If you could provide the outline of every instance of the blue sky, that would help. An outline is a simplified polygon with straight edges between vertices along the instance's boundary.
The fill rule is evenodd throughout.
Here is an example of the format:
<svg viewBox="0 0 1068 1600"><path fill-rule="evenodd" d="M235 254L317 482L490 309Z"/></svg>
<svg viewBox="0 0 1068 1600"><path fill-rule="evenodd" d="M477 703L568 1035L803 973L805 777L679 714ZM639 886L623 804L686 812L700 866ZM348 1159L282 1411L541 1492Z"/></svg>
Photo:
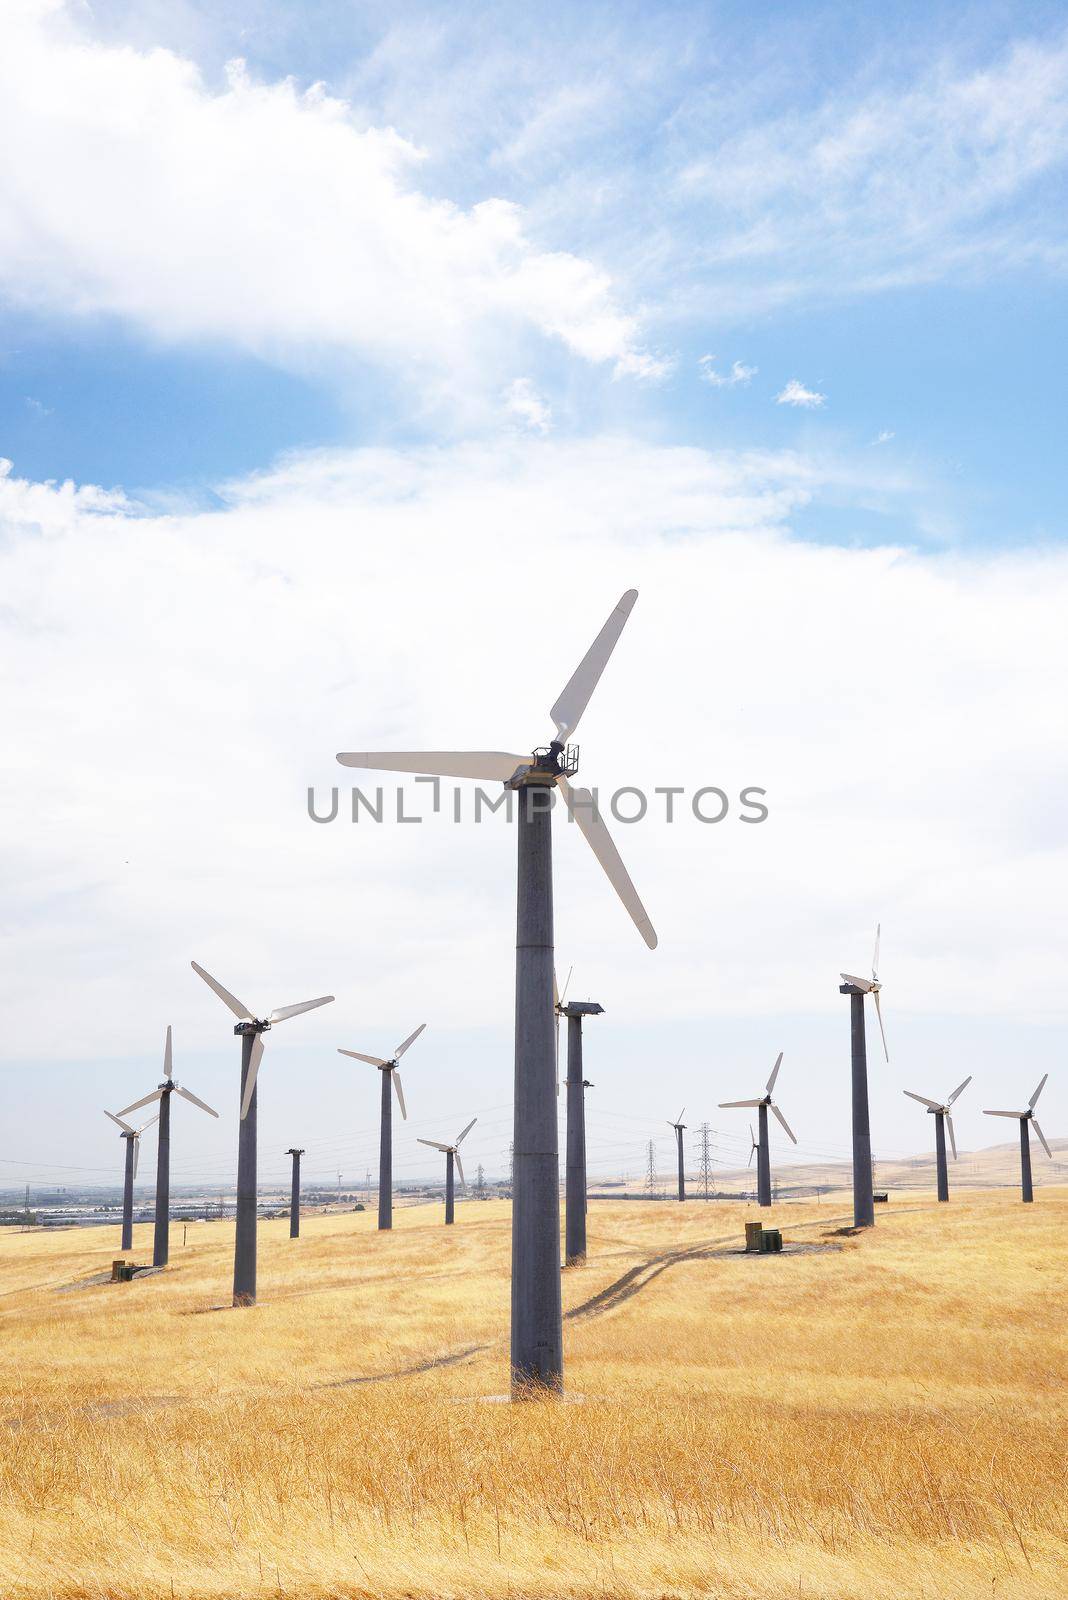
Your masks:
<svg viewBox="0 0 1068 1600"><path fill-rule="evenodd" d="M620 1105L660 1126L645 1063L669 1014L681 1099L708 1110L781 1047L812 1093L809 1146L842 1145L837 968L860 961L881 915L907 1053L877 1090L885 1150L922 1148L926 1132L900 1094L913 1068L958 1081L973 1059L997 1082L1060 1050L1068 859L1062 842L1065 549L1062 377L1068 264L1068 31L1062 6L479 6L200 4L190 0L11 0L0 19L0 458L0 649L17 692L8 726L5 973L12 1127L33 1151L51 1071L119 1100L168 1019L204 1082L222 1094L230 1059L187 969L194 955L228 983L338 992L337 1018L309 1023L316 1117L332 1116L334 1032L373 1048L428 1014L448 1079L427 1077L427 1121L507 1102L492 1066L508 1054L510 901L505 858L479 838L316 831L302 813L307 786L337 783L337 748L542 739L545 708L620 591L643 590L590 737L590 761L607 783L633 781L629 761L687 783L766 784L773 803L766 830L630 829L626 848L666 931L651 966L584 863L568 864L558 935L605 1003ZM544 655L513 676L485 667L516 656L518 622L537 614ZM473 969L491 997L476 1026L461 1001ZM76 1107L48 1159L80 1158ZM57 983L81 1020L73 1042L51 1007ZM1051 1127L1068 1125L1068 1091L1051 1082ZM229 1125L216 1137L221 1175L233 1142ZM100 1130L90 1166L114 1153Z"/></svg>

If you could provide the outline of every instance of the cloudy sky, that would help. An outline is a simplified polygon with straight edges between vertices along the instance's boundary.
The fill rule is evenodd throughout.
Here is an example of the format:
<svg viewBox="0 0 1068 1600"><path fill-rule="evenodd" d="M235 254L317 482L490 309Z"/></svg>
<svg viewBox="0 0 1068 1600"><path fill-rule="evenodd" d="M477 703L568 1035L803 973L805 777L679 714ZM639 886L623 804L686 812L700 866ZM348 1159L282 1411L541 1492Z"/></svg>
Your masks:
<svg viewBox="0 0 1068 1600"><path fill-rule="evenodd" d="M355 1181L376 1164L377 1079L335 1047L384 1053L425 1019L405 1077L411 1119L397 1139L400 1177L436 1171L414 1135L449 1136L478 1112L467 1166L503 1169L510 1125L514 835L407 784L408 825L386 780L383 823L354 822L343 748L532 747L552 734L548 708L622 591L641 596L580 732L583 783L648 792L648 816L612 827L661 939L648 953L573 827L556 828L557 964L607 1010L588 1030L592 1174L638 1173L650 1136L669 1167L669 1115L712 1124L719 1159L745 1158L745 1119L716 1105L757 1091L782 1048L781 1100L807 1156L848 1151L848 1026L838 969L866 970L880 917L891 1063L873 1061L873 1142L884 1155L929 1148L929 1124L902 1088L940 1095L974 1072L956 1124L967 1149L999 1141L981 1106L1022 1104L1047 1069L1046 1135L1067 1134L1064 707L1068 578L1063 485L1068 38L1062 6L808 6L668 5L434 5L236 0L223 17L204 0L6 0L0 25L0 632L5 677L0 1188L108 1179L122 1155L103 1115L155 1086L166 1023L174 1024L177 1072L223 1116L176 1113L175 1181L229 1181L234 1171L238 1059L227 1013L189 969L194 957L258 1010L331 990L337 1003L271 1034L260 1094L263 1174L280 1175L293 1140L308 1148L307 1173ZM722 822L699 822L688 797L712 785L729 797ZM747 825L737 798L747 786L766 790L767 821ZM686 791L671 825L656 787Z"/></svg>

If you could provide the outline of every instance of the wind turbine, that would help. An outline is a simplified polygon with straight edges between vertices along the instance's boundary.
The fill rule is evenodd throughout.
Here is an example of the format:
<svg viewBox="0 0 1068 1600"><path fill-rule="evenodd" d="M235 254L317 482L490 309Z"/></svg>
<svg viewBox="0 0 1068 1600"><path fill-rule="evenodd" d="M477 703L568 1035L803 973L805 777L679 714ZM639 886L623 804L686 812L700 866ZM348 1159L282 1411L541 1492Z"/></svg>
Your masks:
<svg viewBox="0 0 1068 1600"><path fill-rule="evenodd" d="M145 1131L158 1120L158 1113L136 1129L124 1120L122 1116L105 1110L105 1115L122 1129L121 1136L126 1142L121 1243L120 1248L126 1251L132 1248L133 1185L138 1166L140 1138Z"/></svg>
<svg viewBox="0 0 1068 1600"><path fill-rule="evenodd" d="M454 1164L462 1186L466 1189L466 1184L458 1148L477 1120L477 1116L462 1130L452 1145L421 1138L416 1141L446 1153L445 1225L451 1225L454 1221Z"/></svg>
<svg viewBox="0 0 1068 1600"><path fill-rule="evenodd" d="M556 1018L556 1055L559 1056L559 1018L567 1018L567 1073L565 1205L565 1266L579 1265L586 1259L587 1247L586 1221L587 1203L585 1112L585 1089L588 1084L583 1075L583 1018L604 1013L604 1008L596 1001L566 1002L564 998L570 981L570 971L563 995L556 994L556 981L554 972L554 1011Z"/></svg>
<svg viewBox="0 0 1068 1600"><path fill-rule="evenodd" d="M166 1266L169 1257L170 1101L175 1092L216 1119L219 1114L194 1094L174 1081L172 1074L172 1028L168 1025L166 1035L163 1074L163 1081L156 1090L125 1108L119 1115L124 1116L135 1110L152 1103L159 1102L159 1132L158 1136L153 1257L153 1266Z"/></svg>
<svg viewBox="0 0 1068 1600"><path fill-rule="evenodd" d="M395 1050L393 1057L387 1060L351 1050L339 1049L339 1053L376 1066L382 1073L381 1100L378 1230L389 1230L392 1226L392 1107L390 1095L390 1079L395 1090L402 1118L406 1120L406 1110L398 1067L399 1060L425 1027L424 1022Z"/></svg>
<svg viewBox="0 0 1068 1600"><path fill-rule="evenodd" d="M290 1224L290 1238L298 1238L300 1231L300 1159L304 1152L303 1148L292 1147L286 1151L292 1158L291 1191Z"/></svg>
<svg viewBox="0 0 1068 1600"><path fill-rule="evenodd" d="M257 1076L264 1049L264 1034L277 1023L333 1001L334 997L330 995L276 1009L265 1018L258 1018L193 960L193 969L239 1020L233 1031L242 1041L239 1139L233 1291L233 1305L250 1307L256 1301L257 1189L257 1115L258 1105Z"/></svg>
<svg viewBox="0 0 1068 1600"><path fill-rule="evenodd" d="M864 998L869 993L873 996L885 1055L889 1059L880 1003L881 984L877 975L880 947L881 925L877 925L871 979L843 973L840 992L851 997L852 1131L853 1165L854 1227L874 1226L874 1202L865 1033Z"/></svg>
<svg viewBox="0 0 1068 1600"><path fill-rule="evenodd" d="M1042 1079L1028 1102L1028 1108L1022 1111L984 1110L984 1114L1018 1119L1020 1124L1021 1178L1022 1199L1023 1203L1033 1203L1033 1192L1030 1147L1029 1124L1033 1126L1048 1157L1052 1160L1052 1154L1035 1116L1035 1106L1048 1078L1048 1072Z"/></svg>
<svg viewBox="0 0 1068 1600"><path fill-rule="evenodd" d="M749 1127L751 1142L751 1147L747 1164L747 1169L752 1166L754 1154L759 1153L759 1145L753 1131L752 1124Z"/></svg>
<svg viewBox="0 0 1068 1600"><path fill-rule="evenodd" d="M958 1097L972 1080L970 1074L951 1094L945 1103L936 1102L909 1091L902 1091L905 1095L924 1105L935 1119L937 1188L938 1202L948 1202L949 1197L946 1134L948 1130L954 1160L958 1159L951 1113L951 1108Z"/></svg>
<svg viewBox="0 0 1068 1600"><path fill-rule="evenodd" d="M756 1143L757 1155L757 1179L758 1205L769 1208L772 1202L771 1197L770 1157L768 1139L768 1110L772 1111L793 1143L797 1145L797 1140L781 1111L771 1098L783 1058L783 1052L779 1052L762 1097L736 1102L720 1103L720 1108L757 1108L759 1135Z"/></svg>
<svg viewBox="0 0 1068 1600"><path fill-rule="evenodd" d="M677 1145L678 1167L678 1199L680 1203L685 1202L685 1181L683 1135L686 1126L682 1121L685 1108L684 1106L675 1121L668 1124L675 1130Z"/></svg>
<svg viewBox="0 0 1068 1600"><path fill-rule="evenodd" d="M553 792L559 789L571 818L576 822L649 948L656 947L657 936L589 791L570 786L578 765L578 749L568 745L636 601L637 591L629 590L621 598L551 709L554 738L528 756L497 751L357 752L337 756L343 766L502 782L517 795L517 907L511 1350L512 1397L541 1390L562 1391L563 1365L559 1232L559 1174L553 1038L553 918L551 808Z"/></svg>

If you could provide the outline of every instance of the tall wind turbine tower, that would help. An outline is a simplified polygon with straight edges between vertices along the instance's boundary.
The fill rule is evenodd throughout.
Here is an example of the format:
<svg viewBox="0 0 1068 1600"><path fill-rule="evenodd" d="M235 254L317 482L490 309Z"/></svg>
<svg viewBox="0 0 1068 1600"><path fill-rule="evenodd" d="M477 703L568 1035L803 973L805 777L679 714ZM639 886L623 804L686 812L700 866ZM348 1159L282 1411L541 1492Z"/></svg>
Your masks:
<svg viewBox="0 0 1068 1600"><path fill-rule="evenodd" d="M927 1098L909 1091L902 1091L905 1095L924 1105L935 1118L937 1197L939 1202L948 1202L949 1198L946 1134L948 1130L954 1161L957 1156L951 1109L957 1098L972 1080L970 1074L952 1093L944 1104Z"/></svg>
<svg viewBox="0 0 1068 1600"><path fill-rule="evenodd" d="M105 1111L105 1115L120 1127L122 1138L126 1144L124 1167L124 1183L121 1240L121 1248L125 1251L132 1249L133 1185L138 1167L140 1138L145 1131L158 1120L158 1113L138 1128L134 1128L119 1115Z"/></svg>
<svg viewBox="0 0 1068 1600"><path fill-rule="evenodd" d="M604 1008L598 1003L590 1001L566 1002L555 994L555 977L554 973L554 1007L558 1030L560 1017L567 1018L567 1066L565 1220L565 1266L578 1265L585 1261L587 1250L587 1193L585 1107L585 1092L588 1082L583 1075L583 1021L585 1017L603 1014Z"/></svg>
<svg viewBox="0 0 1068 1600"><path fill-rule="evenodd" d="M874 1203L865 1030L864 997L871 993L875 1005L885 1057L889 1060L880 1002L881 984L877 975L880 947L881 925L877 925L871 979L843 973L840 992L850 996L851 1028L852 1122L854 1227L874 1226Z"/></svg>
<svg viewBox="0 0 1068 1600"><path fill-rule="evenodd" d="M517 918L511 1336L512 1395L515 1399L537 1390L562 1391L563 1363L559 1231L559 1170L555 1082L553 996L553 916L551 810L553 794L558 789L570 815L590 845L649 948L657 946L656 934L590 793L570 784L578 766L578 748L569 744L638 596L630 589L619 601L550 711L555 733L547 746L535 748L530 756L497 751L361 752L338 755L342 765L439 776L501 781L516 794Z"/></svg>
<svg viewBox="0 0 1068 1600"><path fill-rule="evenodd" d="M234 1306L255 1305L257 1269L257 1152L258 1072L264 1049L264 1034L278 1023L333 1001L333 996L325 996L273 1010L266 1018L258 1017L193 960L193 969L238 1019L233 1033L242 1040L240 1109L233 1296Z"/></svg>
<svg viewBox="0 0 1068 1600"><path fill-rule="evenodd" d="M770 1156L768 1137L768 1110L772 1111L793 1143L797 1143L796 1138L781 1111L771 1098L783 1059L783 1052L779 1052L767 1083L764 1095L758 1098L736 1102L720 1103L720 1108L754 1108L758 1109L757 1174L758 1204L762 1207L770 1207L772 1203Z"/></svg>
<svg viewBox="0 0 1068 1600"><path fill-rule="evenodd" d="M381 1074L381 1093L379 1191L378 1230L390 1230L392 1226L392 1107L390 1091L391 1081L403 1119L406 1120L406 1109L398 1067L399 1060L426 1027L425 1022L397 1047L392 1058L385 1059L340 1048L337 1052L377 1067Z"/></svg>
<svg viewBox="0 0 1068 1600"><path fill-rule="evenodd" d="M685 1174L683 1134L686 1126L682 1121L685 1108L682 1108L676 1121L668 1123L674 1128L677 1144L678 1178L678 1191L677 1198L680 1203L685 1202L686 1197L685 1188Z"/></svg>
<svg viewBox="0 0 1068 1600"><path fill-rule="evenodd" d="M445 1225L452 1225L454 1221L454 1167L460 1178L461 1185L466 1189L466 1184L458 1148L477 1120L477 1116L464 1128L451 1145L421 1138L417 1141L446 1154Z"/></svg>
<svg viewBox="0 0 1068 1600"><path fill-rule="evenodd" d="M985 1110L983 1114L1018 1119L1020 1141L1022 1202L1033 1203L1033 1191L1029 1129L1032 1125L1048 1157L1052 1160L1052 1152L1035 1117L1035 1107L1048 1078L1048 1072L1043 1077L1030 1099L1027 1109L1020 1111Z"/></svg>
<svg viewBox="0 0 1068 1600"><path fill-rule="evenodd" d="M298 1238L300 1231L300 1159L304 1152L303 1148L291 1147L286 1153L290 1154L292 1158L290 1220L290 1238Z"/></svg>
<svg viewBox="0 0 1068 1600"><path fill-rule="evenodd" d="M172 1073L172 1030L169 1025L166 1032L163 1081L156 1090L123 1110L122 1116L151 1103L159 1102L159 1122L154 1230L153 1266L167 1265L169 1257L169 1183L170 1161L170 1104L172 1095L176 1093L216 1119L219 1114L194 1094L174 1081Z"/></svg>

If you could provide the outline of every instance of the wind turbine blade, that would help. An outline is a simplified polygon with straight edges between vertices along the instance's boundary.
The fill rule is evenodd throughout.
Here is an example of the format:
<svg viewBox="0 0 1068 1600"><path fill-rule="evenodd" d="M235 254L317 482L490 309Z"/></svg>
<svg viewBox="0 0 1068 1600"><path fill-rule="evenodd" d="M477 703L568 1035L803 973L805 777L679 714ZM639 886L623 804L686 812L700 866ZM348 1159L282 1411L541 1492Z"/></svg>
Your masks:
<svg viewBox="0 0 1068 1600"><path fill-rule="evenodd" d="M678 1126L682 1125L682 1119L684 1115L685 1107L683 1107L678 1116L674 1125Z"/></svg>
<svg viewBox="0 0 1068 1600"><path fill-rule="evenodd" d="M957 1148L955 1142L955 1138L952 1117L947 1111L945 1115L946 1126L949 1134L951 1147L954 1160L957 1160Z"/></svg>
<svg viewBox="0 0 1068 1600"><path fill-rule="evenodd" d="M136 1180L139 1162L139 1156L140 1136L136 1134L133 1141L134 1149L133 1160L132 1177Z"/></svg>
<svg viewBox="0 0 1068 1600"><path fill-rule="evenodd" d="M124 1132L132 1134L136 1131L130 1124L122 1120L122 1116L111 1113L105 1109L104 1114L121 1128Z"/></svg>
<svg viewBox="0 0 1068 1600"><path fill-rule="evenodd" d="M386 1060L351 1050L338 1048L338 1053L373 1065L379 1068L385 1068L389 1064Z"/></svg>
<svg viewBox="0 0 1068 1600"><path fill-rule="evenodd" d="M793 1143L796 1145L798 1141L795 1136L785 1118L777 1106L772 1104L770 1108L782 1126Z"/></svg>
<svg viewBox="0 0 1068 1600"><path fill-rule="evenodd" d="M193 970L199 975L237 1017L243 1021L250 1021L255 1020L251 1012L197 963L192 961Z"/></svg>
<svg viewBox="0 0 1068 1600"><path fill-rule="evenodd" d="M248 1072L240 1110L240 1117L243 1121L249 1110L264 1049L263 1034L256 1034L252 1045Z"/></svg>
<svg viewBox="0 0 1068 1600"><path fill-rule="evenodd" d="M565 744L576 727L612 653L638 596L636 590L628 590L622 596L571 677L550 712L560 742Z"/></svg>
<svg viewBox="0 0 1068 1600"><path fill-rule="evenodd" d="M970 1074L951 1094L948 1098L947 1104L951 1106L962 1092L972 1080L972 1076Z"/></svg>
<svg viewBox="0 0 1068 1600"><path fill-rule="evenodd" d="M561 1007L566 1003L566 998L573 972L573 964L569 969L563 990L560 996L559 1003Z"/></svg>
<svg viewBox="0 0 1068 1600"><path fill-rule="evenodd" d="M328 995L303 1002L277 1009L271 1012L269 1021L273 1024L324 1005L333 1002L335 997Z"/></svg>
<svg viewBox="0 0 1068 1600"><path fill-rule="evenodd" d="M175 1092L212 1116L217 1118L219 1113L186 1088L177 1085Z"/></svg>
<svg viewBox="0 0 1068 1600"><path fill-rule="evenodd" d="M406 1120L406 1108L399 1073L397 1069L393 1068L390 1073L403 1120Z"/></svg>
<svg viewBox="0 0 1068 1600"><path fill-rule="evenodd" d="M136 1131L138 1138L151 1126L159 1121L159 1113L157 1113L140 1126Z"/></svg>
<svg viewBox="0 0 1068 1600"><path fill-rule="evenodd" d="M719 1108L749 1108L758 1107L765 1102L761 1099L750 1099L737 1102L729 1102L719 1103Z"/></svg>
<svg viewBox="0 0 1068 1600"><path fill-rule="evenodd" d="M592 794L584 788L572 788L561 773L557 780L570 814L584 835L647 945L651 949L657 947L657 936L646 911L635 889L608 830L596 809Z"/></svg>
<svg viewBox="0 0 1068 1600"><path fill-rule="evenodd" d="M911 1091L901 1091L908 1097L912 1098L916 1101L923 1104L929 1109L933 1111L938 1111L943 1108L938 1103L933 1101Z"/></svg>
<svg viewBox="0 0 1068 1600"><path fill-rule="evenodd" d="M1007 1118L1019 1119L1024 1114L1017 1111L999 1110L984 1110L983 1114Z"/></svg>
<svg viewBox="0 0 1068 1600"><path fill-rule="evenodd" d="M881 924L877 924L873 956L873 965L872 972L873 980L877 978L880 949L881 935Z"/></svg>
<svg viewBox="0 0 1068 1600"><path fill-rule="evenodd" d="M770 1095L773 1091L776 1080L780 1070L784 1052L780 1051L774 1065L766 1087L766 1093Z"/></svg>
<svg viewBox="0 0 1068 1600"><path fill-rule="evenodd" d="M454 1160L456 1171L459 1177L462 1187L466 1188L466 1183L461 1160L458 1150L454 1150Z"/></svg>
<svg viewBox="0 0 1068 1600"><path fill-rule="evenodd" d="M393 1060L399 1060L409 1047L424 1030L427 1025L424 1023L419 1026L405 1041L396 1048Z"/></svg>
<svg viewBox="0 0 1068 1600"><path fill-rule="evenodd" d="M164 1092L161 1088L126 1107L119 1113L119 1116L126 1116L131 1112L144 1106L161 1099Z"/></svg>
<svg viewBox="0 0 1068 1600"><path fill-rule="evenodd" d="M871 991L872 985L870 980L854 975L843 972L840 975L844 982L853 986L861 990L866 993Z"/></svg>
<svg viewBox="0 0 1068 1600"><path fill-rule="evenodd" d="M168 1025L166 1035L164 1062L164 1076L169 1080L172 1075L172 1027Z"/></svg>
<svg viewBox="0 0 1068 1600"><path fill-rule="evenodd" d="M371 752L339 753L336 759L340 764L352 767L435 776L507 781L521 767L530 765L530 756L497 751L439 751L417 752L404 751L400 752Z"/></svg>
<svg viewBox="0 0 1068 1600"><path fill-rule="evenodd" d="M477 1121L475 1116L458 1136L455 1142L457 1148L470 1131Z"/></svg>
<svg viewBox="0 0 1068 1600"><path fill-rule="evenodd" d="M755 1143L751 1148L749 1154L749 1158L747 1162L747 1167L751 1167L756 1148Z"/></svg>
<svg viewBox="0 0 1068 1600"><path fill-rule="evenodd" d="M889 1061L888 1049L882 1015L881 1013L880 994L878 990L874 990L873 995L884 1051L884 1055L887 1062Z"/></svg>
<svg viewBox="0 0 1068 1600"><path fill-rule="evenodd" d="M1052 1158L1052 1152L1037 1121L1033 1117L1029 1119L1043 1146L1048 1157Z"/></svg>
<svg viewBox="0 0 1068 1600"><path fill-rule="evenodd" d="M1043 1076L1038 1086L1029 1100L1029 1108L1033 1110L1042 1091L1048 1079L1048 1072Z"/></svg>
<svg viewBox="0 0 1068 1600"><path fill-rule="evenodd" d="M416 1141L447 1154L451 1147L443 1143L419 1137Z"/></svg>

